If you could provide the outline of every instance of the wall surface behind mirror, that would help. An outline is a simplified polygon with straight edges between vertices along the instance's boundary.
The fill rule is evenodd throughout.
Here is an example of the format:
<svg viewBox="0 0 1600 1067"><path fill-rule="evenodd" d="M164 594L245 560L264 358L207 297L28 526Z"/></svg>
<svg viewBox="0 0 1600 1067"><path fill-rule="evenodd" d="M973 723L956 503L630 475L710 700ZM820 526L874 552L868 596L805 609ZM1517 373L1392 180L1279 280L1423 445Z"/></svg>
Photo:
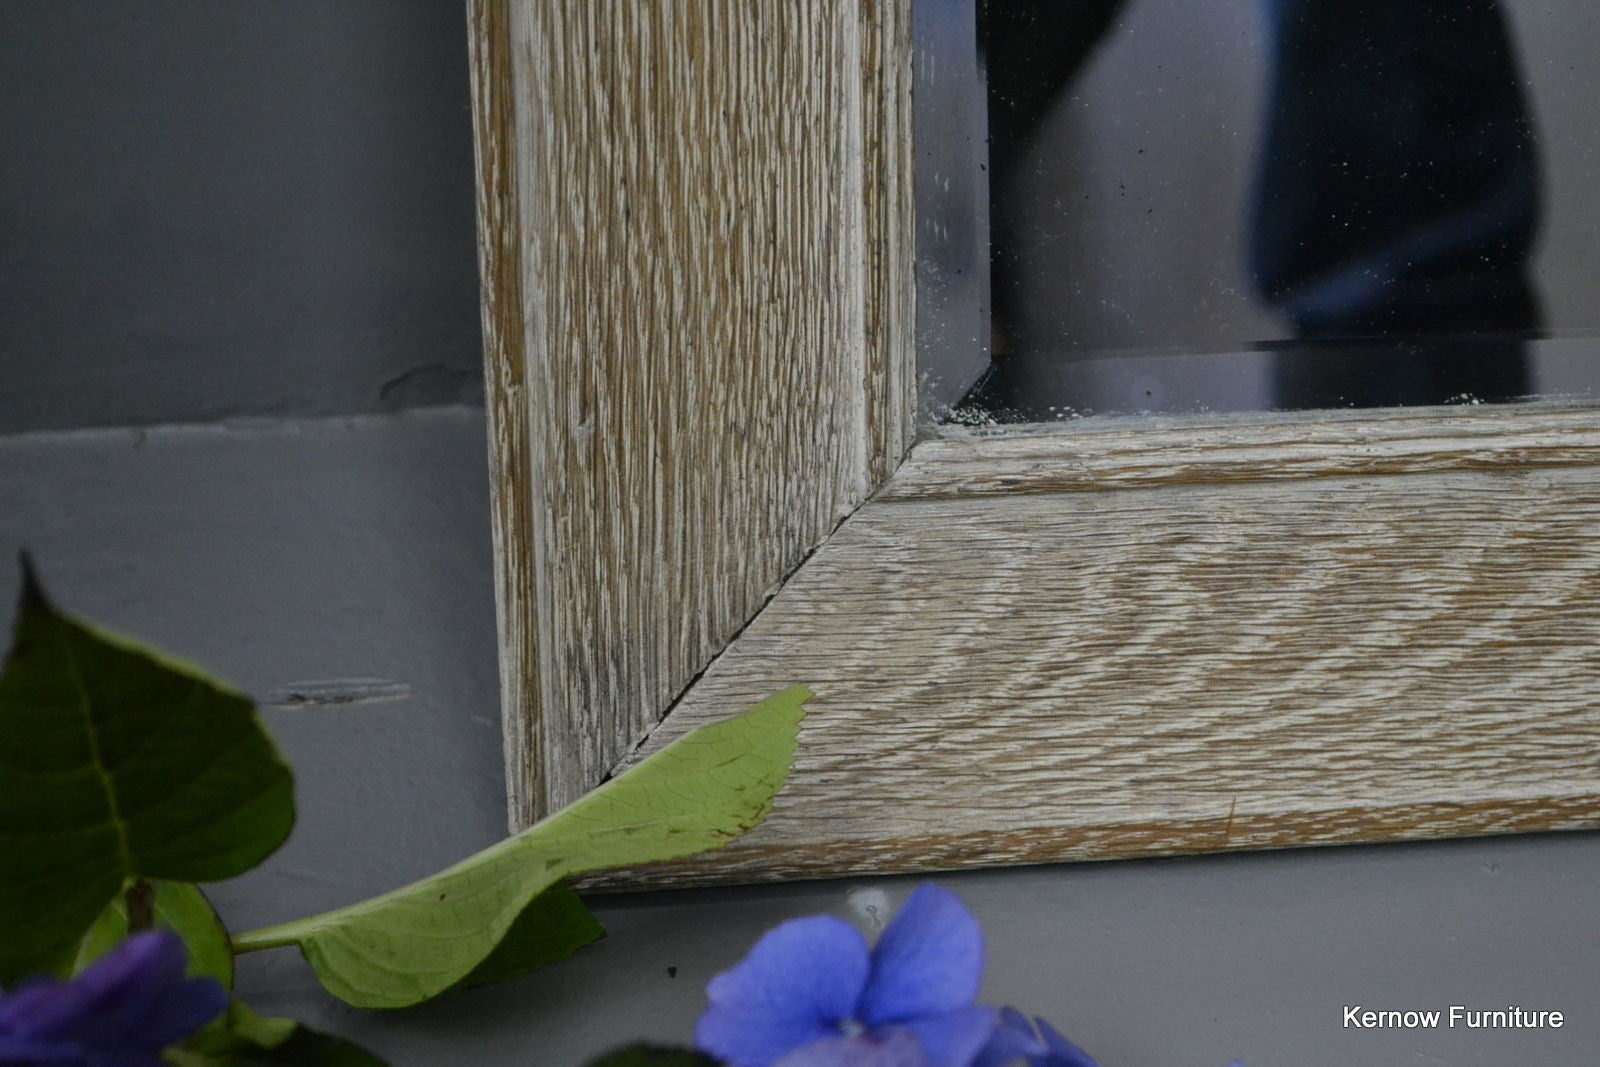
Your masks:
<svg viewBox="0 0 1600 1067"><path fill-rule="evenodd" d="M1061 337L1080 349L1226 349L1285 334L1284 326L1254 298L1245 272L1243 243L1270 62L1263 0L1129 0L1121 17L1051 113L1020 179L1002 194L1024 200L1023 210L1043 220L1027 234L1019 275L1028 289L1021 347L1062 348ZM1600 327L1592 294L1600 269L1600 137L1592 120L1600 91L1600 8L1567 0L1516 0L1504 3L1539 127L1545 170L1544 222L1534 269L1552 331ZM1194 384L1245 408L1268 403L1268 361L1240 361L1229 375ZM1536 392L1565 392L1588 370L1565 348L1534 365ZM1105 370L1107 395L1125 393L1132 374L1127 368ZM1095 371L1082 368L1082 388L1094 395Z"/></svg>
<svg viewBox="0 0 1600 1067"><path fill-rule="evenodd" d="M78 425L142 424L268 414L362 412L481 398L481 356L472 191L474 187L464 5L453 0L350 0L259 3L254 0L5 0L0 10L0 433Z"/></svg>

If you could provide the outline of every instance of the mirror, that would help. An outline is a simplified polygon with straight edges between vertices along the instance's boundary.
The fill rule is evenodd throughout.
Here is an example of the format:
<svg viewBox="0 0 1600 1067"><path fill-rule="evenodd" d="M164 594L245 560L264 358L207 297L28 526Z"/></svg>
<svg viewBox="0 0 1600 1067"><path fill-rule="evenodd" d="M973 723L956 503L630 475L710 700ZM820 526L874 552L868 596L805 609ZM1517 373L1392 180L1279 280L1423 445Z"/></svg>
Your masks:
<svg viewBox="0 0 1600 1067"><path fill-rule="evenodd" d="M1037 421L1105 413L1269 410L1496 402L1536 395L1591 393L1600 380L1592 353L1600 322L1592 284L1600 275L1600 134L1592 118L1600 89L1600 12L1568 0L1076 0L918 0L917 116L920 364L932 398L966 421Z"/></svg>

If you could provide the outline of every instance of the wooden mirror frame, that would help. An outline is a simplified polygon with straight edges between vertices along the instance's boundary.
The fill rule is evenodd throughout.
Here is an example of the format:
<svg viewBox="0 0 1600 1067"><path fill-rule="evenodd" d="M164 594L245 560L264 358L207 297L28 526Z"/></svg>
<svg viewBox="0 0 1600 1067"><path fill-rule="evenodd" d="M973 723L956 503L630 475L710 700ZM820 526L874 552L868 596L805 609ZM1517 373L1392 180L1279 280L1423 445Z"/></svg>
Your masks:
<svg viewBox="0 0 1600 1067"><path fill-rule="evenodd" d="M728 850L613 880L629 886L759 880L1600 826L1600 434L1591 409L1563 404L1100 421L915 438L914 233L910 147L910 0L600 2L596 0L470 0L506 744L513 826L523 826L681 733L796 682L815 689L793 773L769 820Z"/></svg>

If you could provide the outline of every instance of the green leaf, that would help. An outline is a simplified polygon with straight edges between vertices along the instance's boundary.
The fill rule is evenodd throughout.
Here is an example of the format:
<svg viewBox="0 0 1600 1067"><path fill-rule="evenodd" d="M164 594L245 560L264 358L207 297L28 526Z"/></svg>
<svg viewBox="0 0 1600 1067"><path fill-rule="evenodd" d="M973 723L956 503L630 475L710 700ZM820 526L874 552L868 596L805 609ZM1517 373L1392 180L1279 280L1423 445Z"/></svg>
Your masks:
<svg viewBox="0 0 1600 1067"><path fill-rule="evenodd" d="M299 1025L287 1041L273 1049L270 1056L258 1056L243 1060L234 1059L233 1063L284 1065L288 1067L386 1067L385 1061L347 1040Z"/></svg>
<svg viewBox="0 0 1600 1067"><path fill-rule="evenodd" d="M299 1025L292 1019L261 1016L241 1001L232 1000L225 1017L225 1029L232 1038L264 1048L277 1048L289 1040Z"/></svg>
<svg viewBox="0 0 1600 1067"><path fill-rule="evenodd" d="M739 717L702 727L540 823L432 877L350 907L235 937L236 952L297 943L329 992L358 1008L399 1008L430 999L469 977L491 957L532 901L558 881L583 872L677 858L724 845L761 822L788 773L808 690L797 686L768 699ZM499 960L490 967L494 973L515 973L525 968Z"/></svg>
<svg viewBox="0 0 1600 1067"><path fill-rule="evenodd" d="M588 1067L717 1067L716 1061L694 1050L664 1048L640 1044L620 1049L591 1062Z"/></svg>
<svg viewBox="0 0 1600 1067"><path fill-rule="evenodd" d="M0 985L66 957L130 878L209 881L238 875L264 859L286 838L293 821L292 777L244 697L194 669L62 615L50 606L25 560L23 589L12 648L0 676L0 931Z"/></svg>
<svg viewBox="0 0 1600 1067"><path fill-rule="evenodd" d="M306 1027L287 1019L262 1017L237 1000L230 1004L224 1027L200 1035L181 1048L169 1051L164 1058L175 1067L357 1067L387 1067L383 1060L347 1041Z"/></svg>
<svg viewBox="0 0 1600 1067"><path fill-rule="evenodd" d="M172 929L184 942L189 955L187 972L190 977L213 977L226 988L233 987L234 959L228 937L209 901L198 887L190 883L156 881L151 884L154 891L154 926ZM119 893L80 941L67 973L76 974L108 952L124 939L129 931L126 897Z"/></svg>
<svg viewBox="0 0 1600 1067"><path fill-rule="evenodd" d="M460 984L466 987L481 986L506 980L564 959L604 936L604 929L565 882L558 882L542 892L522 911L495 948Z"/></svg>

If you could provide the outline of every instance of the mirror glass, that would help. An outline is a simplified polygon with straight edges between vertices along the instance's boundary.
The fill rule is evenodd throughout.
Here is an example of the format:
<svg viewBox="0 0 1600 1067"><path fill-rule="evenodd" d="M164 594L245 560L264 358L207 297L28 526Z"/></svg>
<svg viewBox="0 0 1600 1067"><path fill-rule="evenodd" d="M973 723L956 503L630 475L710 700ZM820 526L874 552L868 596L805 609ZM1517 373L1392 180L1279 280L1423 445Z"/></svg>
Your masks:
<svg viewBox="0 0 1600 1067"><path fill-rule="evenodd" d="M1600 5L1558 0L1028 0L918 0L919 321L925 374L936 398L963 420L1034 421L1106 413L1269 410L1509 401L1539 395L1591 393L1600 382L1600 303L1593 296L1600 269Z"/></svg>

